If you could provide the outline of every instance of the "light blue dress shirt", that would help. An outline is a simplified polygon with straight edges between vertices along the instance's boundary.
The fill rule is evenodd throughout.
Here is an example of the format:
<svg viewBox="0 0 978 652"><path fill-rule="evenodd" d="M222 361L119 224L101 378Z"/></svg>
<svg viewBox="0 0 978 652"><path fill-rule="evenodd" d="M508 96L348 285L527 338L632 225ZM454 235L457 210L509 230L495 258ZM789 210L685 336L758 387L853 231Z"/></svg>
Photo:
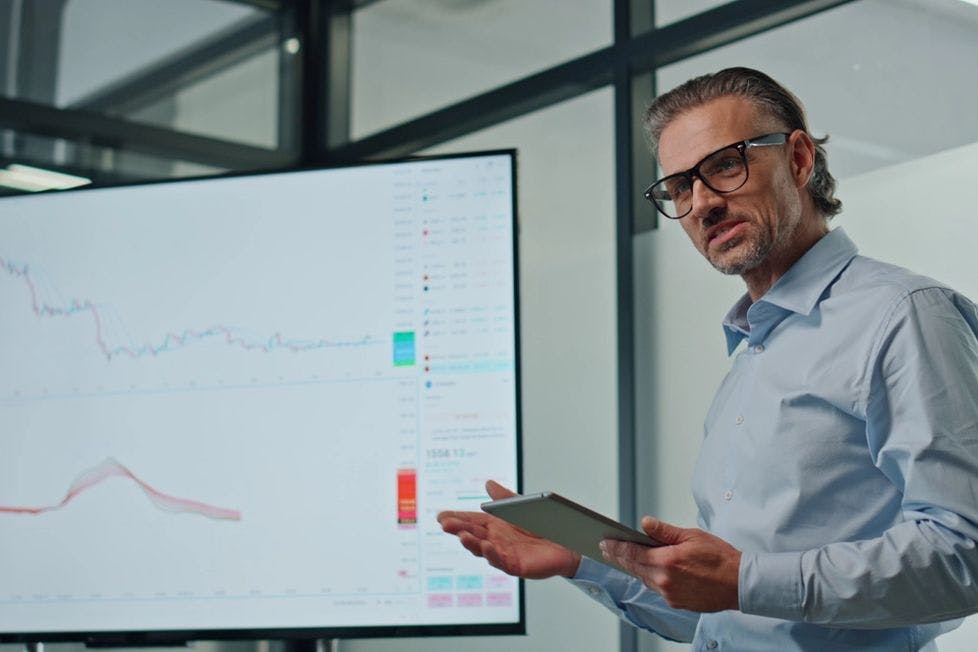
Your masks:
<svg viewBox="0 0 978 652"><path fill-rule="evenodd" d="M840 228L823 237L757 303L744 296L728 314L723 326L731 355L744 341L708 412L701 450L692 482L701 526L742 550L739 584L740 610L703 615L671 609L657 594L632 577L585 557L573 582L633 624L675 640L692 641L694 650L788 651L793 650L934 650L932 640L978 609L978 311L969 300L931 279L862 256Z"/></svg>

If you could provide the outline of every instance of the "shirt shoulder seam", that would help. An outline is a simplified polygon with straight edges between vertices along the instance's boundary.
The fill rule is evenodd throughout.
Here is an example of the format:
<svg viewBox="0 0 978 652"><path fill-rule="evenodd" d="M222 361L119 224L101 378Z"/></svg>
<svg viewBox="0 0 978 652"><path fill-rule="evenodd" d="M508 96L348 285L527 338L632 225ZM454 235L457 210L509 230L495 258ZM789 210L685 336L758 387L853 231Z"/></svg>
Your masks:
<svg viewBox="0 0 978 652"><path fill-rule="evenodd" d="M861 397L863 404L868 406L871 392L873 368L875 365L886 338L885 335L889 330L898 308L907 302L916 294L933 290L939 290L943 295L947 293L948 288L935 282L914 287L907 287L906 285L894 283L890 284L901 289L891 300L883 314L873 338L873 344L865 363L864 375L865 381Z"/></svg>

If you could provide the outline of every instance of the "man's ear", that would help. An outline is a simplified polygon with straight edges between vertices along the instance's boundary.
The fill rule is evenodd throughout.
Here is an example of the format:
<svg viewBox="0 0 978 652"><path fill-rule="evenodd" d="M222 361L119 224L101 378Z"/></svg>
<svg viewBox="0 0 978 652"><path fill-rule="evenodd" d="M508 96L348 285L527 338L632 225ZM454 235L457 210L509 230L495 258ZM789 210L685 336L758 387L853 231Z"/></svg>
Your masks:
<svg viewBox="0 0 978 652"><path fill-rule="evenodd" d="M791 173L797 187L801 188L807 185L814 171L815 159L815 143L809 134L802 130L797 129L789 135L788 144L790 159Z"/></svg>

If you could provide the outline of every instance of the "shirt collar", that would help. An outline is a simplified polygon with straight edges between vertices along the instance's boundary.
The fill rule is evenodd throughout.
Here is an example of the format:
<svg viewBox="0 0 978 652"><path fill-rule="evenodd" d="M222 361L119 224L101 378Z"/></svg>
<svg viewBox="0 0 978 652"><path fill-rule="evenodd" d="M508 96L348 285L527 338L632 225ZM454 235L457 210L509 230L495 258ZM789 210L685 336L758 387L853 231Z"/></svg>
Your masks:
<svg viewBox="0 0 978 652"><path fill-rule="evenodd" d="M807 316L812 312L827 289L857 254L857 247L841 228L836 228L824 236L809 249L757 302L770 304L784 310ZM753 304L748 293L737 301L724 318L723 326L728 348L728 354L732 354L742 339L750 336L751 326L749 311Z"/></svg>

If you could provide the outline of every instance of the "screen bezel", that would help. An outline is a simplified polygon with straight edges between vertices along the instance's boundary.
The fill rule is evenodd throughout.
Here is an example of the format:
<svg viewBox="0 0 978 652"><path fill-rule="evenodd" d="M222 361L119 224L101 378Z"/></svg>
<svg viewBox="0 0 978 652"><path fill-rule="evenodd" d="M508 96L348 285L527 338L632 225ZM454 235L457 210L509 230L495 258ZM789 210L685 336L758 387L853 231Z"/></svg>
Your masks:
<svg viewBox="0 0 978 652"><path fill-rule="evenodd" d="M275 639L299 641L321 639L496 635L521 635L526 633L525 582L521 578L518 582L518 621L506 623L441 624L373 626L281 628L190 629L146 629L91 631L21 632L0 632L0 643L79 642L95 647L124 647L184 645L190 641L207 640L217 641ZM518 237L517 154L516 149L497 149L363 161L341 162L320 165L225 173L168 179L90 185L77 188L0 196L0 204L25 197L61 196L65 193L84 193L123 188L204 183L231 178L254 177L345 169L356 167L395 165L403 163L495 156L509 156L511 173L514 334L514 357L516 473L517 491L522 490L522 412Z"/></svg>

